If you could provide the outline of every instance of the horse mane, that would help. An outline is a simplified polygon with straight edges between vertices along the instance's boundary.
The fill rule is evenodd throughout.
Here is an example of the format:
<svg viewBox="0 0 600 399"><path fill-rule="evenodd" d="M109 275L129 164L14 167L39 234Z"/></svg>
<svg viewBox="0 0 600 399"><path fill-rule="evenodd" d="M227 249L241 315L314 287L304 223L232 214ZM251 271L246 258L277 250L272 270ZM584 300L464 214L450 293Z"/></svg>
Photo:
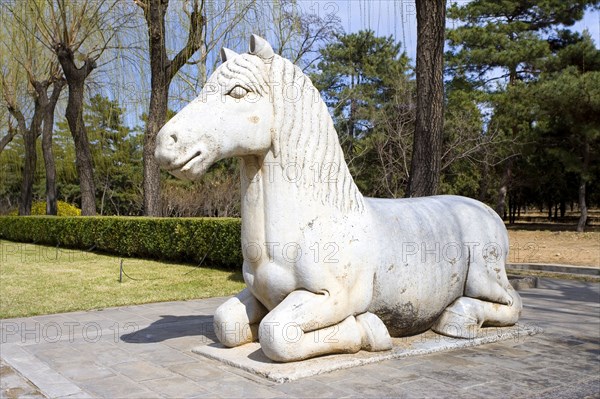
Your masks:
<svg viewBox="0 0 600 399"><path fill-rule="evenodd" d="M311 81L299 68L280 56L275 55L270 64L269 82L274 110L274 125L272 133L273 151L275 157L280 159L279 163L285 176L290 181L311 191L314 199L320 199L323 204L330 204L345 213L353 211L361 213L364 209L364 200L349 171L329 110ZM302 176L297 176L299 170Z"/></svg>

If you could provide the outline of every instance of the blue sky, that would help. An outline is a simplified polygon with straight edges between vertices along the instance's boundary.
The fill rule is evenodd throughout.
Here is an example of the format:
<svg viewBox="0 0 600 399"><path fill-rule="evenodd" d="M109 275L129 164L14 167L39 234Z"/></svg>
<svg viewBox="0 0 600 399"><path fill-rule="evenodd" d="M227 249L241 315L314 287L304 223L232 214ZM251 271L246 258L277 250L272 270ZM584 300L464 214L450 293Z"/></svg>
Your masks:
<svg viewBox="0 0 600 399"><path fill-rule="evenodd" d="M403 48L411 59L415 59L416 45L416 16L414 0L323 0L319 1L311 0L299 0L299 6L317 10L323 15L333 12L340 18L345 31L349 33L368 28L374 30L378 36L394 35L397 40L402 42ZM582 32L587 29L595 42L596 46L600 48L600 10L587 12L583 20L577 23L571 29ZM448 4L453 3L464 3L469 1L456 1L448 0ZM452 27L453 21L447 20L447 27Z"/></svg>

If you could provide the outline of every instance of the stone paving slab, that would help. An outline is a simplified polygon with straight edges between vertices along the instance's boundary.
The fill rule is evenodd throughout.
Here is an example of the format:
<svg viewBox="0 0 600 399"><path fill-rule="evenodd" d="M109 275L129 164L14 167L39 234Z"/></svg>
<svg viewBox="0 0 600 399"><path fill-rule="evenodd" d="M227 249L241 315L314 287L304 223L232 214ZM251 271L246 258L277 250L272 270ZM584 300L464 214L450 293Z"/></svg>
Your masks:
<svg viewBox="0 0 600 399"><path fill-rule="evenodd" d="M20 397L25 397L32 399L42 399L46 398L39 392L39 390L28 381L19 375L11 368L2 361L0 361L0 398L4 399L4 398L8 399Z"/></svg>
<svg viewBox="0 0 600 399"><path fill-rule="evenodd" d="M394 338L392 351L370 352L363 351L353 354L343 354L324 356L306 360L300 362L282 363L272 362L262 351L259 343L251 343L235 348L228 348L218 343L194 347L193 352L255 374L277 383L283 383L313 376L338 370L361 366L382 361L456 350L507 340L517 340L542 332L541 328L534 326L516 325L512 327L482 329L480 336L473 339L457 339L443 336L430 331L412 337Z"/></svg>
<svg viewBox="0 0 600 399"><path fill-rule="evenodd" d="M544 331L535 335L520 335L514 339L445 352L386 360L376 363L334 371L280 384L248 372L193 353L192 348L215 343L216 338L212 329L212 313L227 298L141 305L87 312L79 312L28 318L0 320L0 359L17 372L12 377L2 378L0 398L8 398L9 389L18 388L18 375L30 381L35 391L50 398L201 398L388 397L453 397L478 398L501 397L583 397L600 398L600 283L566 280L540 279L540 287L521 291L525 308L520 323L524 326L540 327ZM31 394L24 393L9 398L27 397Z"/></svg>

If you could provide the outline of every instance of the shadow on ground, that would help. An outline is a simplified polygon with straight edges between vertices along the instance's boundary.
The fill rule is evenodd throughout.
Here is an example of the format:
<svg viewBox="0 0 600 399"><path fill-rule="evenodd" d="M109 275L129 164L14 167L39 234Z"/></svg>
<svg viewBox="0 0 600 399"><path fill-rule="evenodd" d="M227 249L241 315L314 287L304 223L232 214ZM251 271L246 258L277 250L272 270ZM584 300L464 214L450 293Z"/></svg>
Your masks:
<svg viewBox="0 0 600 399"><path fill-rule="evenodd" d="M558 300L566 300L579 302L598 303L600 302L600 293L598 291L596 282L586 282L564 281L566 280L557 281L549 279L542 279L538 287L539 291L535 289L521 294L525 297L532 296L539 299ZM549 309L554 311L556 309Z"/></svg>
<svg viewBox="0 0 600 399"><path fill-rule="evenodd" d="M213 325L213 316L199 315L201 316L182 316L160 315L161 318L148 326L135 332L121 335L120 339L125 342L130 343L152 343L161 342L171 339L192 336L203 336L211 340L216 340Z"/></svg>
<svg viewBox="0 0 600 399"><path fill-rule="evenodd" d="M244 281L243 276L241 271L235 271L237 272L233 272L228 276L228 280L230 281L241 282L243 283Z"/></svg>

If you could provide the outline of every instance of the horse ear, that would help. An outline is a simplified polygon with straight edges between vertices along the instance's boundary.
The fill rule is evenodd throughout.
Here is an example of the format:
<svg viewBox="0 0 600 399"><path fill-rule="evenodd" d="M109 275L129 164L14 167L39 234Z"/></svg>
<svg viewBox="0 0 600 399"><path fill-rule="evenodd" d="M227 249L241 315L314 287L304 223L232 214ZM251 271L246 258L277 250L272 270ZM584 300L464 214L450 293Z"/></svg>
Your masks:
<svg viewBox="0 0 600 399"><path fill-rule="evenodd" d="M222 48L220 53L222 62L224 63L225 62L228 60L232 59L238 55L239 54L234 51L229 49L224 47L225 48Z"/></svg>
<svg viewBox="0 0 600 399"><path fill-rule="evenodd" d="M253 34L250 39L250 54L256 55L263 59L269 59L274 56L274 52L270 44L264 39L257 35Z"/></svg>

